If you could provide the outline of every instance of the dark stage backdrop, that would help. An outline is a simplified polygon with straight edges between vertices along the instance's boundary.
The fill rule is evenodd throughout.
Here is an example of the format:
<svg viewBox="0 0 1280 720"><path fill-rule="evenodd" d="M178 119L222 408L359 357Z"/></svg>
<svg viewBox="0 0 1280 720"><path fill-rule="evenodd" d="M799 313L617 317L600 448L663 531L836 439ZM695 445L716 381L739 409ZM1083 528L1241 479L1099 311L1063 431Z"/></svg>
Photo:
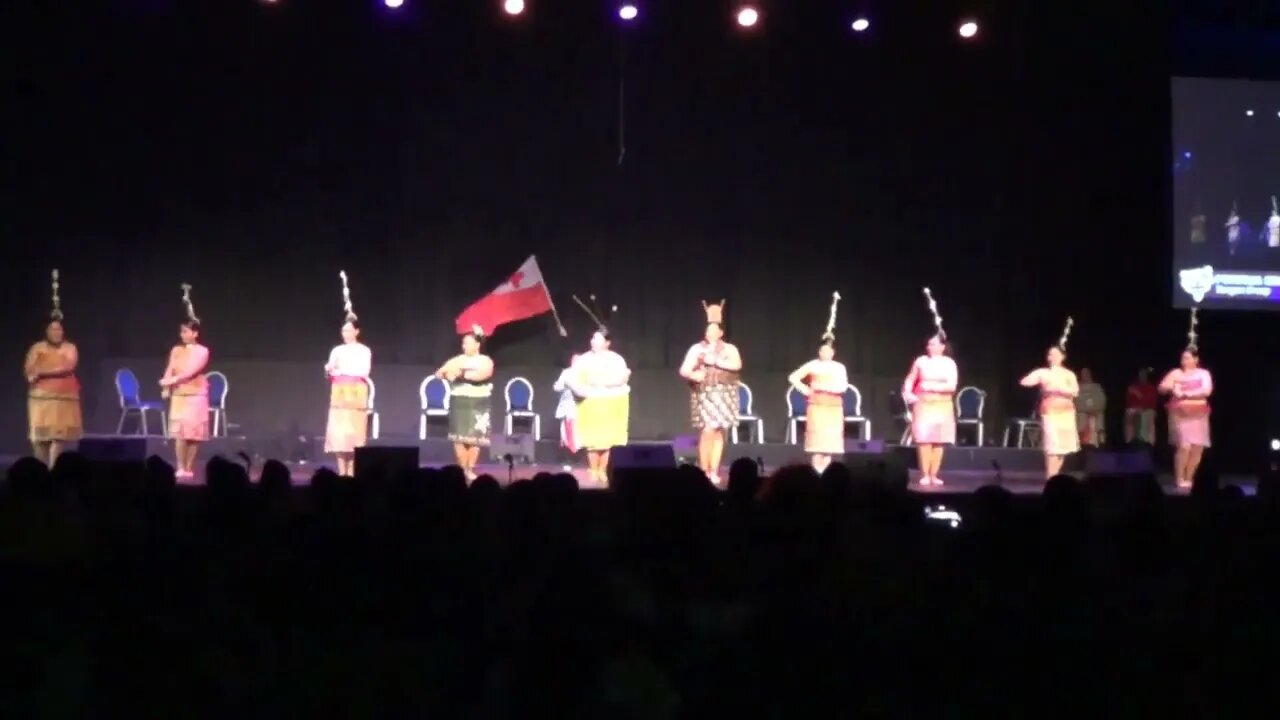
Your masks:
<svg viewBox="0 0 1280 720"><path fill-rule="evenodd" d="M979 43L962 44L955 36L956 2L893 2L863 41L849 37L837 2L777 3L754 38L729 26L727 3L649 2L643 23L624 34L611 24L606 3L542 3L519 24L503 21L492 2L412 3L396 16L369 2L175 3L136 2L10 3L5 10L7 148L0 333L14 368L0 384L0 447L20 449L25 427L18 361L46 317L48 268L62 268L69 331L84 353L84 376L96 400L109 393L99 370L117 358L162 358L176 334L181 281L190 282L216 364L266 361L320 367L342 320L336 272L345 268L377 363L423 370L455 351L454 315L536 252L575 345L585 345L589 325L567 298L593 291L618 304L617 347L635 368L665 379L701 330L700 299L728 298L728 334L744 350L749 372L777 378L813 355L833 289L844 295L838 330L841 356L857 376L899 378L932 330L919 288L932 286L956 346L963 379L993 390L995 419L1028 406L1015 380L1038 363L1069 313L1076 318L1070 363L1093 366L1117 402L1134 367L1174 363L1182 341L1183 317L1168 310L1168 55L1163 23L1146 8L1093 0L1053 6L990 2ZM1263 373L1277 334L1260 320L1213 316L1202 321L1206 363L1219 372L1219 446L1250 445L1263 413L1251 391L1230 381ZM552 369L564 352L550 320L535 320L500 330L490 348L500 366ZM235 379L240 388L264 387L319 407L314 379L301 371ZM238 391L234 403L261 403L267 418L275 401Z"/></svg>

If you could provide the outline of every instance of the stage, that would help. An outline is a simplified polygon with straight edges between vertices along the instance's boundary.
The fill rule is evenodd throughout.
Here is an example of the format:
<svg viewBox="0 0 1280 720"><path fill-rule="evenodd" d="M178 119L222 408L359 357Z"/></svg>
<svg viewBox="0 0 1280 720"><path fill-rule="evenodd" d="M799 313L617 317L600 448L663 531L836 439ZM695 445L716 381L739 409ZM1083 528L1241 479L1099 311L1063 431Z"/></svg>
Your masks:
<svg viewBox="0 0 1280 720"><path fill-rule="evenodd" d="M994 483L1018 494L1035 494L1043 491L1043 457L1038 449L950 447L944 458L942 487L919 486L915 448L849 440L846 454L837 460L855 468L873 468L892 473L907 472L912 491L933 494L966 493ZM314 473L323 468L333 469L332 459L322 454L322 437L270 438L225 437L212 439L201 448L201 464L216 455L249 466L255 480L264 461L277 458L286 464L296 485L308 485ZM589 477L581 455L570 459L557 442L525 439L502 446L502 437L482 457L478 472L491 475L503 483L529 478L541 472L571 472L585 490L598 487ZM136 461L155 455L172 462L172 442L160 437L90 435L74 448L97 460ZM1077 476L1139 474L1156 471L1149 451L1092 452L1069 456L1064 472ZM765 474L784 466L809 462L800 446L778 443L727 445L720 478L728 478L728 464L743 457L754 460ZM696 445L692 436L673 440L632 443L634 461L648 467L671 467L683 463L696 464ZM372 447L401 448L407 453L416 451L417 467L443 467L453 463L453 447L446 439L384 438L369 442ZM1221 483L1239 485L1252 495L1257 478L1231 476L1222 478ZM1170 493L1177 491L1171 476L1156 472L1163 487ZM5 473L17 457L0 457L0 468ZM187 484L203 484L200 474ZM615 453L615 466L624 453Z"/></svg>

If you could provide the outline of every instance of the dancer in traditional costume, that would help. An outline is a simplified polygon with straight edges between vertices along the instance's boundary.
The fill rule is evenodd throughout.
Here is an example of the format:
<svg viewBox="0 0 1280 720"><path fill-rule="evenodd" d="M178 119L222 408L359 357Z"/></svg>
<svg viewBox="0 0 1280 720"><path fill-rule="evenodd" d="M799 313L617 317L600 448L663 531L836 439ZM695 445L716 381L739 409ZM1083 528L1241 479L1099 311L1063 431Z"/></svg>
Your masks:
<svg viewBox="0 0 1280 720"><path fill-rule="evenodd" d="M902 389L903 398L910 412L912 438L916 446L922 486L944 485L939 475L946 446L956 443L956 420L955 395L958 384L958 371L956 363L949 355L949 345L936 304L928 287L923 289L937 332L926 342L926 353L915 360L904 381Z"/></svg>
<svg viewBox="0 0 1280 720"><path fill-rule="evenodd" d="M1210 407L1208 399L1213 393L1213 381L1209 371L1199 366L1199 351L1197 341L1197 310L1192 308L1188 344L1182 353L1179 368L1170 371L1159 384L1159 391L1171 396L1168 405L1170 443L1176 447L1174 467L1177 486L1181 489L1190 488L1202 459L1204 449L1210 447Z"/></svg>
<svg viewBox="0 0 1280 720"><path fill-rule="evenodd" d="M840 296L837 291L833 296L827 326L817 353L817 359L808 361L788 376L788 383L808 398L805 422L805 452L811 455L812 466L820 474L831 464L833 455L844 455L844 419L843 398L849 384L846 366L835 360L834 331L837 308Z"/></svg>
<svg viewBox="0 0 1280 720"><path fill-rule="evenodd" d="M493 360L480 352L485 335L482 328L477 324L470 332L463 335L461 341L462 353L450 359L436 371L435 376L450 382L449 438L454 444L455 456L468 481L474 480L481 449L490 445Z"/></svg>
<svg viewBox="0 0 1280 720"><path fill-rule="evenodd" d="M689 349L679 371L680 376L689 382L691 387L691 420L693 428L700 433L698 449L700 467L714 483L719 484L718 472L724 448L726 430L737 426L739 415L739 379L742 363L738 348L723 340L723 311L725 300L717 304L702 303L706 313L707 322L703 340Z"/></svg>
<svg viewBox="0 0 1280 720"><path fill-rule="evenodd" d="M1132 444L1136 441L1153 447L1155 443L1155 428L1156 410L1158 406L1158 389L1149 379L1150 369L1144 368L1139 370L1136 381L1127 388L1125 411L1125 444Z"/></svg>
<svg viewBox="0 0 1280 720"><path fill-rule="evenodd" d="M576 436L575 422L577 401L570 384L579 355L573 354L569 358L568 367L563 369L552 389L559 394L555 416L559 423L560 446L567 455L563 468L567 471L572 469L571 463L579 448Z"/></svg>
<svg viewBox="0 0 1280 720"><path fill-rule="evenodd" d="M177 466L176 477L181 478L194 478L194 468L200 444L209 438L209 410L208 385L205 373L210 359L209 349L199 343L201 325L190 298L191 285L182 284L186 318L180 325L180 343L171 350L167 366L161 379L162 395L170 401L168 434L174 440Z"/></svg>
<svg viewBox="0 0 1280 720"><path fill-rule="evenodd" d="M1237 206L1234 202L1231 211L1225 225L1227 233L1227 242L1230 255L1235 255L1239 246L1241 231L1241 221L1238 212Z"/></svg>
<svg viewBox="0 0 1280 720"><path fill-rule="evenodd" d="M1276 196L1271 196L1272 212L1266 225L1266 243L1268 248L1280 248L1280 206L1277 202Z"/></svg>
<svg viewBox="0 0 1280 720"><path fill-rule="evenodd" d="M44 339L33 344L26 355L24 366L24 374L28 385L29 437L35 457L50 466L55 462L65 443L78 440L83 432L80 386L76 373L78 354L76 346L65 338L59 290L59 272L52 270L52 308Z"/></svg>
<svg viewBox="0 0 1280 720"><path fill-rule="evenodd" d="M1066 456L1080 450L1080 440L1076 420L1075 398L1079 395L1079 386L1075 373L1062 365L1066 355L1066 344L1074 322L1068 317L1066 326L1058 344L1048 349L1047 366L1033 371L1020 381L1022 386L1039 388L1041 396L1039 408L1042 434L1042 443L1045 459L1046 479L1060 474Z"/></svg>
<svg viewBox="0 0 1280 720"><path fill-rule="evenodd" d="M355 475L354 457L356 448L362 447L367 443L371 364L372 357L370 348L358 341L359 335L358 315L354 314L346 272L342 271L339 275L342 282L344 309L344 322L340 330L343 343L332 349L324 370L330 382L330 403L327 421L324 451L335 455L338 475L350 477Z"/></svg>
<svg viewBox="0 0 1280 720"><path fill-rule="evenodd" d="M1106 443L1105 422L1105 414L1106 402L1105 391L1099 383L1095 382L1089 368L1082 368L1079 378L1080 392L1076 399L1077 421L1081 439L1081 445L1085 447L1100 447Z"/></svg>
<svg viewBox="0 0 1280 720"><path fill-rule="evenodd" d="M610 349L611 342L608 328L598 308L594 313L575 296L574 299L598 325L590 340L590 350L579 356L573 365L568 384L576 399L577 404L574 423L577 443L587 450L589 467L592 480L603 485L608 484L608 466L611 448L628 444L630 378L631 372L622 356ZM615 305L610 313L617 313Z"/></svg>

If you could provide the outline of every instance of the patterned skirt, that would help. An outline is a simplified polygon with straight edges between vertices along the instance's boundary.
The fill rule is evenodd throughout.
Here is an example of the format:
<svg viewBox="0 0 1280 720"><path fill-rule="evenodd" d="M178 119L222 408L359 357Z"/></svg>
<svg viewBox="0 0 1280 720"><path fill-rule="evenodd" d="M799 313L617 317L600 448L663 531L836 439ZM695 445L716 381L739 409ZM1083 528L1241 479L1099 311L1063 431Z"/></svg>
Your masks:
<svg viewBox="0 0 1280 720"><path fill-rule="evenodd" d="M585 398L578 403L574 420L577 446L589 450L605 450L628 444L629 394L612 396Z"/></svg>
<svg viewBox="0 0 1280 720"><path fill-rule="evenodd" d="M935 395L922 395L911 409L911 424L913 441L918 445L941 445L954 444L956 439L956 421L953 396L948 394L939 394Z"/></svg>
<svg viewBox="0 0 1280 720"><path fill-rule="evenodd" d="M355 449L366 445L368 433L368 405L369 387L362 379L337 379L331 384L330 401L325 438L324 453L353 453Z"/></svg>
<svg viewBox="0 0 1280 720"><path fill-rule="evenodd" d="M1170 444L1177 447L1190 446L1211 447L1209 406L1205 403L1174 403L1168 407Z"/></svg>
<svg viewBox="0 0 1280 720"><path fill-rule="evenodd" d="M473 397L453 395L450 399L449 420L449 438L452 442L463 445L486 446L490 445L491 415L491 397Z"/></svg>
<svg viewBox="0 0 1280 720"><path fill-rule="evenodd" d="M739 396L738 383L699 386L691 396L691 423L694 430L729 429L734 427L738 424Z"/></svg>
<svg viewBox="0 0 1280 720"><path fill-rule="evenodd" d="M1057 410L1049 412L1042 412L1041 417L1043 450L1046 455L1062 456L1078 452L1080 448L1080 439L1074 410Z"/></svg>
<svg viewBox="0 0 1280 720"><path fill-rule="evenodd" d="M31 394L28 399L29 423L29 438L33 442L71 441L79 439L83 432L83 425L81 404L78 395L67 395Z"/></svg>
<svg viewBox="0 0 1280 720"><path fill-rule="evenodd" d="M804 448L806 453L826 454L841 454L845 453L844 438L844 412L842 396L829 393L815 392L809 397L806 414Z"/></svg>
<svg viewBox="0 0 1280 720"><path fill-rule="evenodd" d="M175 394L171 396L168 422L169 428L169 435L172 439L191 441L206 441L209 437L209 405L207 393L198 393L194 394Z"/></svg>

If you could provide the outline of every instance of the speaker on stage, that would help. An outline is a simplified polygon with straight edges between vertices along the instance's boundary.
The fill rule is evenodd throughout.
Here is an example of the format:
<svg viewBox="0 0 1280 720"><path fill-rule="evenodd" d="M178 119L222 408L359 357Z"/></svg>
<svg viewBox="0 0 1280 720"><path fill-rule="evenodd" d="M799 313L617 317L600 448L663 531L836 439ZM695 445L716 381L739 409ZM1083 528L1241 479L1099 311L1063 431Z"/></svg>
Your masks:
<svg viewBox="0 0 1280 720"><path fill-rule="evenodd" d="M142 463L146 461L147 455L147 439L143 437L85 437L78 441L77 452L89 461L119 463L119 462Z"/></svg>
<svg viewBox="0 0 1280 720"><path fill-rule="evenodd" d="M847 439L845 455L837 460L848 468L855 481L860 482L871 482L890 489L904 490L908 487L909 479L906 456L902 453L888 450L882 440L867 441Z"/></svg>
<svg viewBox="0 0 1280 720"><path fill-rule="evenodd" d="M1117 451L1088 450L1084 454L1085 473L1091 477L1109 477L1154 474L1155 469L1151 451L1144 449Z"/></svg>
<svg viewBox="0 0 1280 720"><path fill-rule="evenodd" d="M354 459L357 476L363 477L378 477L393 479L405 473L411 473L420 469L419 448L415 446L367 446L355 449Z"/></svg>
<svg viewBox="0 0 1280 720"><path fill-rule="evenodd" d="M609 470L672 469L678 467L673 443L636 443L613 448L610 454Z"/></svg>

